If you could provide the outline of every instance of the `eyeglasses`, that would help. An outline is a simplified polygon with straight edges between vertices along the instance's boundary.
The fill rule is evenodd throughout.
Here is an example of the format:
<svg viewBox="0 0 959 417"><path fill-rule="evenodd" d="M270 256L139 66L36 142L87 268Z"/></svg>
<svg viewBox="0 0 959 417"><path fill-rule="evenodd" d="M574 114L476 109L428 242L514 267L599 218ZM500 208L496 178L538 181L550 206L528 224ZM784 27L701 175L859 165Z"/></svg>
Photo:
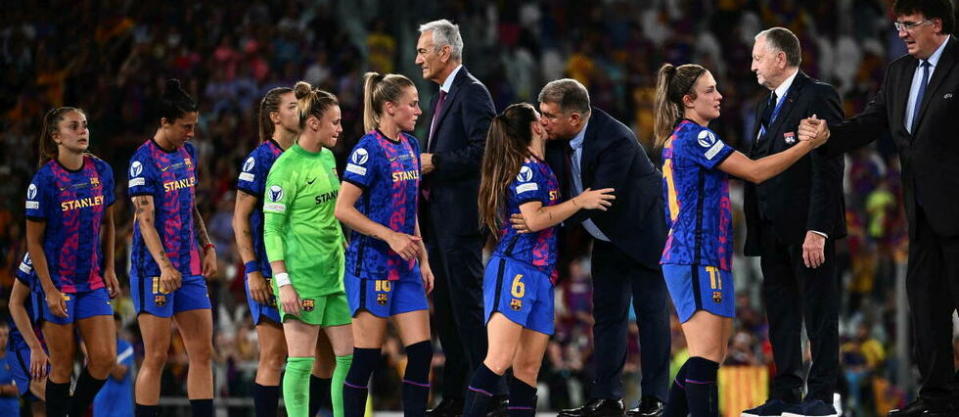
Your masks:
<svg viewBox="0 0 959 417"><path fill-rule="evenodd" d="M928 19L917 22L901 22L897 21L893 22L895 28L898 33L903 31L908 32L912 32L916 30L919 26L931 21Z"/></svg>

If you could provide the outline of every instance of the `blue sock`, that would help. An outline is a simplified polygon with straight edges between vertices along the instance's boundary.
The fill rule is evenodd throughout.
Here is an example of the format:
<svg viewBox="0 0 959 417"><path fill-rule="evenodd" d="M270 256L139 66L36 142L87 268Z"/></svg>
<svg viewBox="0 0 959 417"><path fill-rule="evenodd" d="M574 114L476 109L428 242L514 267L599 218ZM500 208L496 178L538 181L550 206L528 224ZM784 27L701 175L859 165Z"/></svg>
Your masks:
<svg viewBox="0 0 959 417"><path fill-rule="evenodd" d="M352 363L344 383L343 392L343 404L345 417L363 417L365 414L369 380L376 366L380 359L380 349L358 348L354 347Z"/></svg>
<svg viewBox="0 0 959 417"><path fill-rule="evenodd" d="M536 392L536 387L530 385L514 377L509 377L508 382L509 396L508 413L509 417L533 417L535 413L537 399Z"/></svg>
<svg viewBox="0 0 959 417"><path fill-rule="evenodd" d="M685 385L686 371L689 362L687 360L683 365L678 372L673 382L670 387L663 417L687 417L689 413L689 407L687 403L687 397Z"/></svg>
<svg viewBox="0 0 959 417"><path fill-rule="evenodd" d="M430 390L429 372L433 354L431 342L427 340L410 345L405 348L407 355L407 362L403 379L403 408L405 417L424 417Z"/></svg>
<svg viewBox="0 0 959 417"><path fill-rule="evenodd" d="M463 417L481 417L485 416L490 400L493 396L501 377L488 368L485 364L481 364L474 372L467 389L463 413Z"/></svg>
<svg viewBox="0 0 959 417"><path fill-rule="evenodd" d="M687 401L692 417L719 417L717 376L719 364L701 357L691 357L687 362L687 366L685 383Z"/></svg>
<svg viewBox="0 0 959 417"><path fill-rule="evenodd" d="M191 407L193 417L213 417L213 399L191 399L189 400Z"/></svg>
<svg viewBox="0 0 959 417"><path fill-rule="evenodd" d="M255 383L253 391L255 411L256 416L272 417L276 417L278 413L278 402L280 395L280 386L266 386Z"/></svg>

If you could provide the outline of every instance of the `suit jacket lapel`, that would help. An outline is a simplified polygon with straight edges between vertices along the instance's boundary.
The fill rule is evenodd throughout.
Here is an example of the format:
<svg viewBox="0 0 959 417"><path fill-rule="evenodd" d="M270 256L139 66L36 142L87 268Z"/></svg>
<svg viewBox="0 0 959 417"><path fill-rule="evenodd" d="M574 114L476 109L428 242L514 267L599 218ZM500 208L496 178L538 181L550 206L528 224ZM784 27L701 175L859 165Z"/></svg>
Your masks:
<svg viewBox="0 0 959 417"><path fill-rule="evenodd" d="M451 91L448 93L440 112L439 118L436 123L436 129L438 130L447 114L450 112L446 111L452 106L461 89L460 86L465 81L468 76L468 72L464 65L457 74L451 87Z"/></svg>
<svg viewBox="0 0 959 417"><path fill-rule="evenodd" d="M938 94L937 90L942 84L944 80L952 70L956 61L955 57L956 53L956 41L950 36L945 47L934 72L925 92L923 99L918 112L915 116L920 123L931 99Z"/></svg>

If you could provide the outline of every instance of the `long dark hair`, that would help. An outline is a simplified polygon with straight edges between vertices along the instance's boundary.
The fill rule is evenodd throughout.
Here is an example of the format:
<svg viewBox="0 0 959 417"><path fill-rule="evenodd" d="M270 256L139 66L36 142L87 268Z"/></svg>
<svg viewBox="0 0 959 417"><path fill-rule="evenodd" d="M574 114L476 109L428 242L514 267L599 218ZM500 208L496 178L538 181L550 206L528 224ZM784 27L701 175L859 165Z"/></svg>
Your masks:
<svg viewBox="0 0 959 417"><path fill-rule="evenodd" d="M518 103L509 106L492 120L488 133L481 168L482 174L478 200L480 218L484 226L488 228L497 237L503 221L508 186L517 175L525 159L531 156L529 146L532 141L532 133L529 125L537 120L537 113L533 106L527 103Z"/></svg>
<svg viewBox="0 0 959 417"><path fill-rule="evenodd" d="M274 123L270 117L271 113L279 111L279 107L281 100L281 96L287 93L293 92L293 89L286 87L276 87L267 92L260 102L258 118L259 128L259 137L261 141L265 141L271 139L274 133L275 129Z"/></svg>
<svg viewBox="0 0 959 417"><path fill-rule="evenodd" d="M82 109L75 107L58 107L47 112L43 118L39 140L39 164L41 167L48 162L56 158L58 154L58 146L54 141L52 135L57 132L59 124L67 113L74 112L85 114Z"/></svg>
<svg viewBox="0 0 959 417"><path fill-rule="evenodd" d="M693 87L700 76L706 72L705 68L696 64L687 64L676 67L666 62L659 70L657 80L654 115L655 115L654 132L656 147L661 147L671 134L675 124L684 114L683 96L690 95L695 99L696 95Z"/></svg>

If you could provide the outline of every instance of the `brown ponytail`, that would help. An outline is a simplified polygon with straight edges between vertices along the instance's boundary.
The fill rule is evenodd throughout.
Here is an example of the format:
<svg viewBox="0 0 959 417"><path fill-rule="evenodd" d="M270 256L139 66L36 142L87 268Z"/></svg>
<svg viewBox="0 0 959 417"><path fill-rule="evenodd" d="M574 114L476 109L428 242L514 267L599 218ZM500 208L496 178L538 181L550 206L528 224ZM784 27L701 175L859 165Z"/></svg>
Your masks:
<svg viewBox="0 0 959 417"><path fill-rule="evenodd" d="M275 126L270 116L271 113L278 112L282 96L287 93L293 92L293 89L286 87L276 87L267 92L261 101L259 108L258 120L259 124L259 140L264 141L271 139L275 130Z"/></svg>
<svg viewBox="0 0 959 417"><path fill-rule="evenodd" d="M84 114L82 109L74 107L61 107L52 109L46 113L42 120L41 131L39 141L39 166L42 166L48 162L56 158L58 154L58 144L52 139L53 134L57 132L59 123L67 113L75 111Z"/></svg>
<svg viewBox="0 0 959 417"><path fill-rule="evenodd" d="M676 67L666 62L658 71L657 80L654 111L655 119L654 126L655 146L660 147L664 144L671 134L675 124L684 114L683 96L690 95L695 99L696 95L693 87L700 76L707 71L704 67L694 64L687 64Z"/></svg>
<svg viewBox="0 0 959 417"><path fill-rule="evenodd" d="M297 102L299 115L299 125L300 129L305 128L305 122L311 115L321 120L326 110L338 104L338 100L335 95L327 91L314 88L307 82L301 81L296 83L293 90Z"/></svg>
<svg viewBox="0 0 959 417"><path fill-rule="evenodd" d="M525 159L530 156L529 146L532 140L530 124L537 120L537 113L533 106L527 103L518 103L509 106L492 120L487 137L484 154L481 165L481 181L478 199L480 220L497 238L504 219L505 203L509 185L518 173Z"/></svg>
<svg viewBox="0 0 959 417"><path fill-rule="evenodd" d="M410 87L415 87L412 81L404 75L396 74L381 74L374 72L367 72L364 76L364 127L367 132L379 128L380 119L383 109L383 105L387 102L396 102L401 98L405 88Z"/></svg>

